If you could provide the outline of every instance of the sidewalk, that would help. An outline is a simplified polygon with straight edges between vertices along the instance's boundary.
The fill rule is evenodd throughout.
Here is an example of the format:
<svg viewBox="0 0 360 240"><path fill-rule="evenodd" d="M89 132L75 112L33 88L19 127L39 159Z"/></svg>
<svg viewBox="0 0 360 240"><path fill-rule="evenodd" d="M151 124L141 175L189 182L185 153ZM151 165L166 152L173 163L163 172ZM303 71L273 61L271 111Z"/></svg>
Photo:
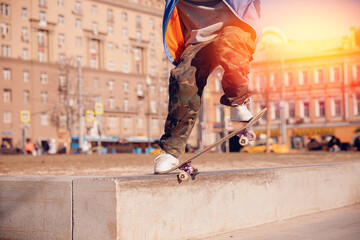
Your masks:
<svg viewBox="0 0 360 240"><path fill-rule="evenodd" d="M336 209L308 215L294 218L289 220L285 220L280 222L271 223L259 226L216 235L211 237L202 238L200 239L213 240L237 239L246 240L360 240L360 204L350 206Z"/></svg>

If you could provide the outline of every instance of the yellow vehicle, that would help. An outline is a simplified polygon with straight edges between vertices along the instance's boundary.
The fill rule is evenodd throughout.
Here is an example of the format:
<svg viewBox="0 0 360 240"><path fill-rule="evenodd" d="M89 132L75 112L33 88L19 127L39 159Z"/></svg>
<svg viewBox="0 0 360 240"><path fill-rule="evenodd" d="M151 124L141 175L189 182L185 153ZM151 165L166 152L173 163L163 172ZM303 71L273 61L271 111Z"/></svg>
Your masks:
<svg viewBox="0 0 360 240"><path fill-rule="evenodd" d="M249 145L242 148L241 148L240 152L253 153L266 152L266 144L258 144L260 145L253 146L249 146ZM289 151L289 149L287 145L281 144L275 144L271 143L270 146L270 152L279 153L288 153Z"/></svg>

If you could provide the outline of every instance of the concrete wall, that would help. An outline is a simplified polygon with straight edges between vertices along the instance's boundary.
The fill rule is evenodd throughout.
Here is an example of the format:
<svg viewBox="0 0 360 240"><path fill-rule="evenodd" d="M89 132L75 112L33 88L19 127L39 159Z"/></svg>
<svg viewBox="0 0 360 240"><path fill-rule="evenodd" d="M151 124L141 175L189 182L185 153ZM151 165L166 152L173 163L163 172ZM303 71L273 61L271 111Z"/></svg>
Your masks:
<svg viewBox="0 0 360 240"><path fill-rule="evenodd" d="M200 173L195 180L178 183L175 174L160 176L153 175L134 177L107 178L101 177L61 177L57 178L23 177L0 177L0 238L13 239L111 239L184 239L203 236L242 228L344 206L360 202L360 162L332 164L219 172Z"/></svg>

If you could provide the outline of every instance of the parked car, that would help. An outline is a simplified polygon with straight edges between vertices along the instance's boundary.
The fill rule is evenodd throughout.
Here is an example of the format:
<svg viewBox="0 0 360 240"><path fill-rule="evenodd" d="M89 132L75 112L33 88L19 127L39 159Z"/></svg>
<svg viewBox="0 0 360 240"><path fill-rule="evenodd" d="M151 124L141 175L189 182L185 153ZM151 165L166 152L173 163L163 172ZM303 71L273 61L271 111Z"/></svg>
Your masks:
<svg viewBox="0 0 360 240"><path fill-rule="evenodd" d="M240 151L241 152L253 153L266 152L266 144L258 144L260 145L253 146L249 146L249 145L242 148ZM270 152L279 153L288 153L289 151L289 149L287 145L283 144L277 144L271 143L270 146Z"/></svg>

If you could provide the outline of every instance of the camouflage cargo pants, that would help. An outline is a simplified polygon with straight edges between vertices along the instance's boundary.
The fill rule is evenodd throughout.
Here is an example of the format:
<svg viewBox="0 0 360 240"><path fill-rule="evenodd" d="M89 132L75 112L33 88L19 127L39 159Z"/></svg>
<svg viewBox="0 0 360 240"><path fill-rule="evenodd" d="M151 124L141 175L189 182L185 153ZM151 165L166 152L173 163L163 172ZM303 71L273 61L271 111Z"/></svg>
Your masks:
<svg viewBox="0 0 360 240"><path fill-rule="evenodd" d="M177 66L171 70L169 81L169 98L168 115L165 124L165 131L160 140L160 146L166 152L178 157L183 153L188 139L197 119L200 109L202 93L207 81L207 79L215 67L221 65L225 71L222 80L222 85L224 93L220 100L222 104L230 106L233 104L241 104L251 92L248 87L248 83L249 63L255 50L255 43L249 33L238 27L234 26L228 26L223 29L216 38L208 42L188 46L183 53Z"/></svg>

